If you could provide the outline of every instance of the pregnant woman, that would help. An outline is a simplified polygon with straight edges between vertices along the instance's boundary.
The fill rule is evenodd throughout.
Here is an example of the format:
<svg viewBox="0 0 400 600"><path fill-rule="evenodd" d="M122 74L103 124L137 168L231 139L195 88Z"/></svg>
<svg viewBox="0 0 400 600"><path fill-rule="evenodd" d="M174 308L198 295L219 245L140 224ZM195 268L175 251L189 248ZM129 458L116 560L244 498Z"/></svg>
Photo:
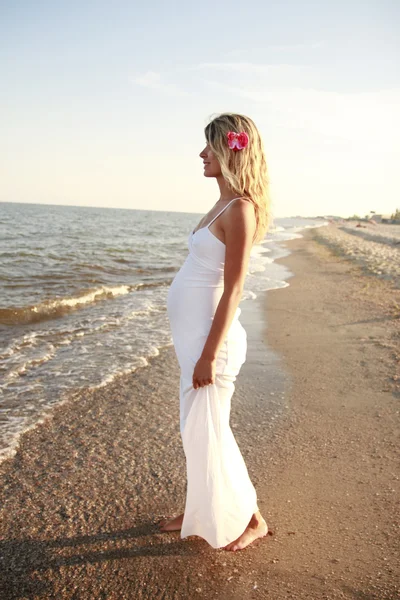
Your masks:
<svg viewBox="0 0 400 600"><path fill-rule="evenodd" d="M200 154L204 164L204 176L216 178L221 197L188 237L189 254L174 279L168 292L167 307L174 347L180 367L180 430L186 459L187 487L185 510L178 517L161 520L161 531L181 530L181 538L196 534L206 540L212 547L235 551L270 533L257 505L257 495L229 423L231 400L235 387L234 382L246 358L247 335L238 318L241 312L239 307L252 246L264 238L269 222L269 212L267 170L262 140L254 122L244 115L226 113L216 117L205 128L206 145Z"/></svg>

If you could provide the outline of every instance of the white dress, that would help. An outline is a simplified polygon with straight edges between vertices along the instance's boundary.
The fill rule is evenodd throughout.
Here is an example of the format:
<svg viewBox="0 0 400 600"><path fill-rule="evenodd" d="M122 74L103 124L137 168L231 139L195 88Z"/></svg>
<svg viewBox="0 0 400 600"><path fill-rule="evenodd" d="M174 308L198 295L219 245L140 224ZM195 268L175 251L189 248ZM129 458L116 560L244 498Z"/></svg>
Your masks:
<svg viewBox="0 0 400 600"><path fill-rule="evenodd" d="M194 368L204 348L224 286L225 245L208 229L212 223L237 197L224 207L208 225L190 233L188 240L189 255L176 275L168 291L167 310L175 350L180 367L180 431L186 458L187 490L181 538L193 535L201 536L214 548L223 547L238 538L245 529L254 513L258 511L256 491L249 477L246 465L229 424L231 400L235 387L234 382L246 358L247 346L247 335L238 318L242 310L238 307L227 335L217 356L215 383L194 389L192 382Z"/></svg>

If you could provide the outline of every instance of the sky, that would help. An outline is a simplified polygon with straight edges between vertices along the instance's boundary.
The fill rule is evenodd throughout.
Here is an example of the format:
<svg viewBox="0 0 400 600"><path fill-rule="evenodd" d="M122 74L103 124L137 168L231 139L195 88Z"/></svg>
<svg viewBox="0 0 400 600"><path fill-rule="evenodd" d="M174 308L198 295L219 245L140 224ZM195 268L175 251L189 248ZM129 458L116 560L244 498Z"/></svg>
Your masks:
<svg viewBox="0 0 400 600"><path fill-rule="evenodd" d="M216 179L205 178L199 154L204 146L204 126L219 112L238 112L253 118L264 140L270 182L271 210L273 217L365 214L370 212L391 213L400 206L399 182L400 144L400 2L396 0L315 0L257 0L151 1L12 1L0 0L0 201L207 213L220 196Z"/></svg>

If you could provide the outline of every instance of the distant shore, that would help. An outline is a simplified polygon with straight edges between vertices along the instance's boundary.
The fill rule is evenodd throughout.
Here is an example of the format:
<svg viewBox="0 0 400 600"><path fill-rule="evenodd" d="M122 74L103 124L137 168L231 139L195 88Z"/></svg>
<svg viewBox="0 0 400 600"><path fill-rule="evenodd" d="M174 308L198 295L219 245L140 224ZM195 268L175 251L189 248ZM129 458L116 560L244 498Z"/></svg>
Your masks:
<svg viewBox="0 0 400 600"><path fill-rule="evenodd" d="M231 424L257 490L260 510L275 533L237 553L214 550L198 537L180 540L178 532L159 534L157 519L182 510L185 493L185 463L179 432L178 398L179 372L173 347L166 348L145 368L56 408L51 419L23 435L16 456L0 465L2 572L0 595L3 600L25 597L90 600L171 600L195 598L297 600L347 599L394 600L399 594L399 564L397 500L400 492L397 464L398 401L400 397L398 292L393 280L370 275L359 263L343 259L340 243L333 251L321 235L335 236L336 225L302 231L304 237L284 243L292 253L279 261L294 273L287 288L270 290L254 302L253 321L248 330L249 353L232 400Z"/></svg>

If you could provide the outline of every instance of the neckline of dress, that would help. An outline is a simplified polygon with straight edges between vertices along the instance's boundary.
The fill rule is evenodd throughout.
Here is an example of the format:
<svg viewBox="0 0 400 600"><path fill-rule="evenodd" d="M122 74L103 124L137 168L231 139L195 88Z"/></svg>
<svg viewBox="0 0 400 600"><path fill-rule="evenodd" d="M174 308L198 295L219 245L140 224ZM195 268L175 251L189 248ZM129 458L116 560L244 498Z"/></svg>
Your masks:
<svg viewBox="0 0 400 600"><path fill-rule="evenodd" d="M194 235L199 231L206 228L208 229L211 224L216 220L229 205L235 200L242 198L243 197L237 197L232 199L221 209L221 210L208 224L195 230L192 230L190 234ZM216 237L213 233L212 236ZM212 233L211 230L210 233Z"/></svg>
<svg viewBox="0 0 400 600"><path fill-rule="evenodd" d="M209 228L209 224L208 226L204 226L198 229L194 232L192 231L190 235L193 236L200 231L204 229L207 229L210 235L221 244L225 247L226 246L224 242L223 242L212 233Z"/></svg>

